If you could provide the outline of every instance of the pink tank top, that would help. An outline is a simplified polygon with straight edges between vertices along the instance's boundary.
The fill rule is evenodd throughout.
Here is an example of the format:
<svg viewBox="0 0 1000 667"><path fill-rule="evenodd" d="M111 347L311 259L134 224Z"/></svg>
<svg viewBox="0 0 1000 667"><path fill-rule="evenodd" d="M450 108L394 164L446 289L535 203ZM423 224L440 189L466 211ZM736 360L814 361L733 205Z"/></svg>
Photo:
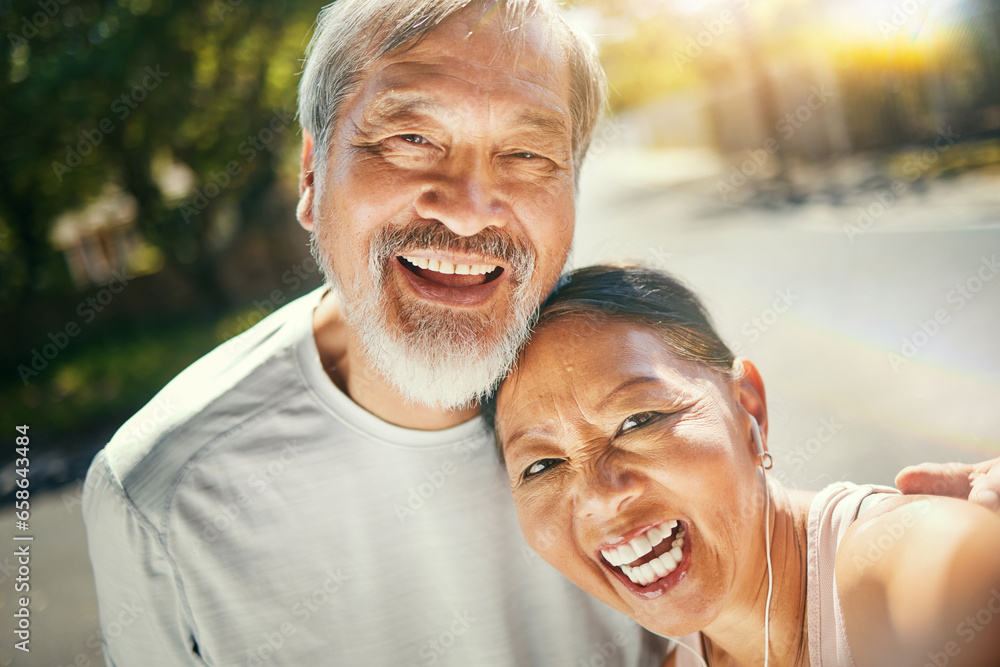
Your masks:
<svg viewBox="0 0 1000 667"><path fill-rule="evenodd" d="M810 667L854 667L855 663L847 640L835 578L835 558L839 545L847 530L863 511L880 501L900 493L894 488L875 485L857 485L847 482L831 484L817 494L810 505L807 532L807 617ZM677 648L675 667L701 667L702 663L689 651ZM700 632L680 638L680 641L694 649L703 656Z"/></svg>

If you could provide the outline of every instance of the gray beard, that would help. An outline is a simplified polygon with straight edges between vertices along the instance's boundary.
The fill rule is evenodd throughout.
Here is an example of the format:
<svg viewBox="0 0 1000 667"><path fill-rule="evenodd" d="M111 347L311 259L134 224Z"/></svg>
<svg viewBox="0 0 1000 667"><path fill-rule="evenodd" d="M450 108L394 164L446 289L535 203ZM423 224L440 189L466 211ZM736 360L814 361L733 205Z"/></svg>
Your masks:
<svg viewBox="0 0 1000 667"><path fill-rule="evenodd" d="M514 288L506 322L497 327L492 313L472 313L437 307L415 300L394 304L398 311L394 318L386 289L391 262L401 247L401 240L391 232L374 239L370 247L367 275L361 274L349 290L340 283L314 232L311 241L312 251L331 289L341 298L346 320L359 341L366 361L409 403L449 411L473 407L481 397L490 395L512 366L520 349L528 340L534 323L537 298L531 294L530 281L534 268L534 255L529 251L513 248L508 244L487 244L485 255L504 258L513 268Z"/></svg>

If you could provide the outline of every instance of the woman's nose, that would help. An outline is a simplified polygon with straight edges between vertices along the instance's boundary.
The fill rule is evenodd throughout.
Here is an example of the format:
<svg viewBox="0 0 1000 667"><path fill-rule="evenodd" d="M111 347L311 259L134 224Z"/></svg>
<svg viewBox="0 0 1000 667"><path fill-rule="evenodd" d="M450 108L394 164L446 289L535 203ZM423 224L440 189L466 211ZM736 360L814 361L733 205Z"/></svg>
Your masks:
<svg viewBox="0 0 1000 667"><path fill-rule="evenodd" d="M611 462L597 462L587 473L581 481L577 490L577 512L583 516L602 519L612 517L624 511L631 502L641 496L645 488L644 477L638 472Z"/></svg>

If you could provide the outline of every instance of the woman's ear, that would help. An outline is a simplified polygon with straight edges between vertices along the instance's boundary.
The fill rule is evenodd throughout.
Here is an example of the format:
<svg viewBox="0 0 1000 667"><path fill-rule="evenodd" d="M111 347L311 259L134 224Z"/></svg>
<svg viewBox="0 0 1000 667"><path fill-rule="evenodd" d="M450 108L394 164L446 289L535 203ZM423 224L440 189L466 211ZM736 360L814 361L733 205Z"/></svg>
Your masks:
<svg viewBox="0 0 1000 667"><path fill-rule="evenodd" d="M313 231L314 225L314 208L315 198L314 169L315 165L314 140L308 130L303 129L303 136L300 177L300 197L297 207L297 218L301 226L308 231Z"/></svg>
<svg viewBox="0 0 1000 667"><path fill-rule="evenodd" d="M744 358L737 358L734 363L736 370L740 372L740 378L738 384L739 401L742 407L757 420L761 434L766 446L768 426L766 396L764 384L759 371L752 362Z"/></svg>

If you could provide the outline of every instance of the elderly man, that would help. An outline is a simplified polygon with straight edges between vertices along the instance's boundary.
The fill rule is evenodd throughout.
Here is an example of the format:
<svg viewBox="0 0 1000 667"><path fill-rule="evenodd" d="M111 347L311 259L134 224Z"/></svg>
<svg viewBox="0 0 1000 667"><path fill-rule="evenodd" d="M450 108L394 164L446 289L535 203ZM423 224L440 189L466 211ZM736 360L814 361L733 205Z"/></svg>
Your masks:
<svg viewBox="0 0 1000 667"><path fill-rule="evenodd" d="M108 665L155 665L647 665L662 660L663 643L570 585L528 551L520 536L499 462L478 419L475 398L502 374L529 331L532 311L558 278L572 242L575 180L603 100L603 76L590 44L570 29L545 0L474 1L339 0L320 14L300 89L303 148L299 221L309 231L329 286L294 302L196 363L170 383L134 420L157 422L157 431L136 438L127 424L95 459L85 487L84 507Z"/></svg>

